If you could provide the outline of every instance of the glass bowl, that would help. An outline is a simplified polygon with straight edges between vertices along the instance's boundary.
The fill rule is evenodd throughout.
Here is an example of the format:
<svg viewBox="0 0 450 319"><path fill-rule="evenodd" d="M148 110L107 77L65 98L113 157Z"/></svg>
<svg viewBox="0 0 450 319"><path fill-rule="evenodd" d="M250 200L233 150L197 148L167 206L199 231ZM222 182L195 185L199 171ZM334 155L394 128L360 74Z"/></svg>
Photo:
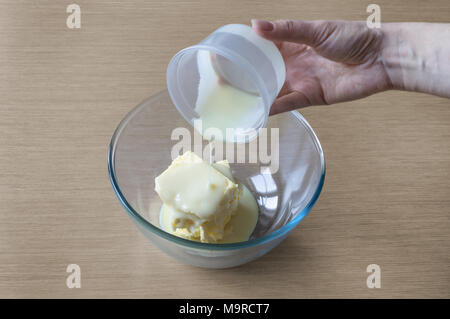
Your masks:
<svg viewBox="0 0 450 319"><path fill-rule="evenodd" d="M154 189L154 178L164 171L172 161L171 153L174 145L181 142L172 135L174 128L185 128L193 135L193 129L184 119L173 105L167 91L163 91L144 101L127 114L115 131L110 144L108 159L108 167L111 183L119 200L140 231L154 244L167 254L184 263L205 268L228 268L249 262L265 254L279 244L299 223L309 212L319 197L324 182L325 172L325 164L323 152L317 136L307 122L298 112L294 111L270 117L267 126L269 133L273 129L279 133L279 155L278 170L273 172L261 168L265 163L236 163L230 164L234 178L246 185L256 198L259 208L259 216L257 224L249 240L244 242L225 244L214 244L195 242L178 237L164 231L159 226L159 214L162 203ZM247 157L250 151L247 144Z"/></svg>

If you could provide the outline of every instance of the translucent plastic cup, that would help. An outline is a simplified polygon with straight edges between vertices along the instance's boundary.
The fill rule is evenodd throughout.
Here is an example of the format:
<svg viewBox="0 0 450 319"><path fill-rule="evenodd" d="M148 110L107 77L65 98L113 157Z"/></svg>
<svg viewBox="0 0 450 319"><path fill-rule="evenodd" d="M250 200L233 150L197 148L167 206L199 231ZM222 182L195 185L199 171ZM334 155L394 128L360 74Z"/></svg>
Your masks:
<svg viewBox="0 0 450 319"><path fill-rule="evenodd" d="M196 266L210 268L226 268L243 264L262 256L281 242L300 222L310 211L320 194L325 176L325 163L322 149L316 135L305 119L296 111L281 114L268 118L267 129L279 128L279 169L274 173L262 171L260 162L254 164L244 163L234 163L230 165L234 178L246 185L256 198L259 208L259 216L255 230L248 241L229 244L211 244L192 241L178 237L166 232L159 227L159 214L162 203L154 189L154 178L166 169L172 161L171 154L172 146L179 141L172 140L173 128L186 127L193 135L193 128L187 124L173 105L166 90L145 101L132 110L120 123L111 140L108 159L108 165L112 186L119 200L137 227L152 243L171 256L184 263Z"/></svg>
<svg viewBox="0 0 450 319"><path fill-rule="evenodd" d="M174 104L183 117L192 125L194 120L201 118L194 108L199 94L199 86L201 75L199 71L204 63L211 63L219 77L233 86L241 90L261 97L261 101L257 110L248 114L248 118L245 122L246 127L231 127L243 129L243 136L249 133L244 129L249 129L255 132L254 136L245 137L246 140L255 138L259 129L266 126L270 108L281 89L284 83L286 73L284 61L277 47L271 42L259 36L248 25L230 24L217 29L200 43L184 49L177 53L170 62L167 71L167 88Z"/></svg>

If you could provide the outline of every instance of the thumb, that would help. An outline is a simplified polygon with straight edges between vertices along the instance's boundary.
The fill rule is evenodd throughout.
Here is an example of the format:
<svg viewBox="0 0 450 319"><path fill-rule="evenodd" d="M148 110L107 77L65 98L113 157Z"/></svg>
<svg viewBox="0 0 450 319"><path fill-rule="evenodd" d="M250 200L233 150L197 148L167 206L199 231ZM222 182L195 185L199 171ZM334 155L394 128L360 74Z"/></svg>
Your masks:
<svg viewBox="0 0 450 319"><path fill-rule="evenodd" d="M303 92L299 91L295 91L280 97L275 100L271 107L269 115L273 115L305 107L312 105L311 101Z"/></svg>

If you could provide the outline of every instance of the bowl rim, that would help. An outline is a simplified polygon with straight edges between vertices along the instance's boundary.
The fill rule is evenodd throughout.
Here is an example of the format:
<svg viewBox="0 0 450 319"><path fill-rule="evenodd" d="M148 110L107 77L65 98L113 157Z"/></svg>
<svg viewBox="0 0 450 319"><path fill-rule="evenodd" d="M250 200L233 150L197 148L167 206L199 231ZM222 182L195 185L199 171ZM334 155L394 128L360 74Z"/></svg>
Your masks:
<svg viewBox="0 0 450 319"><path fill-rule="evenodd" d="M111 184L116 195L130 217L140 225L154 234L165 239L182 246L193 249L208 250L218 250L222 251L227 250L244 249L260 245L279 238L287 234L298 225L300 221L306 217L318 199L322 190L325 178L326 169L324 155L321 145L313 129L302 115L295 110L288 112L292 115L302 124L310 135L319 153L321 164L321 176L316 189L310 201L297 216L285 225L274 231L261 237L250 240L244 242L219 244L198 242L182 238L169 233L152 224L143 217L130 205L121 191L116 179L115 172L115 153L117 141L122 131L130 119L150 102L159 98L164 95L169 95L168 90L164 90L144 100L131 110L121 121L115 130L110 142L108 154L108 170Z"/></svg>

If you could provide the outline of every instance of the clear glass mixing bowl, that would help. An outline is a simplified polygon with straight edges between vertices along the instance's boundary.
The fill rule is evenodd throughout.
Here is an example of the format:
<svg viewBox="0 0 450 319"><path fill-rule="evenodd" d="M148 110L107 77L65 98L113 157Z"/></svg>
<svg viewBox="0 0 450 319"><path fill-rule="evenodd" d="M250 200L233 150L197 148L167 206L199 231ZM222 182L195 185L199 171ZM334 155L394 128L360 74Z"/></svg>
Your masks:
<svg viewBox="0 0 450 319"><path fill-rule="evenodd" d="M296 111L270 117L267 125L268 129L279 128L279 170L272 174L261 169L262 164L236 163L230 165L234 177L248 187L257 200L259 208L259 218L255 229L250 239L245 242L226 244L210 244L191 241L172 235L159 228L159 215L161 202L154 189L154 178L166 169L171 162L171 154L172 146L179 141L171 139L173 128L184 127L192 133L193 129L182 117L172 103L167 91L163 91L149 98L137 106L121 121L112 138L109 151L108 166L112 186L119 200L137 227L152 243L171 256L184 263L196 266L210 268L227 268L243 264L262 256L280 243L299 223L309 212L320 195L325 175L325 164L323 152L317 137L307 121Z"/></svg>

